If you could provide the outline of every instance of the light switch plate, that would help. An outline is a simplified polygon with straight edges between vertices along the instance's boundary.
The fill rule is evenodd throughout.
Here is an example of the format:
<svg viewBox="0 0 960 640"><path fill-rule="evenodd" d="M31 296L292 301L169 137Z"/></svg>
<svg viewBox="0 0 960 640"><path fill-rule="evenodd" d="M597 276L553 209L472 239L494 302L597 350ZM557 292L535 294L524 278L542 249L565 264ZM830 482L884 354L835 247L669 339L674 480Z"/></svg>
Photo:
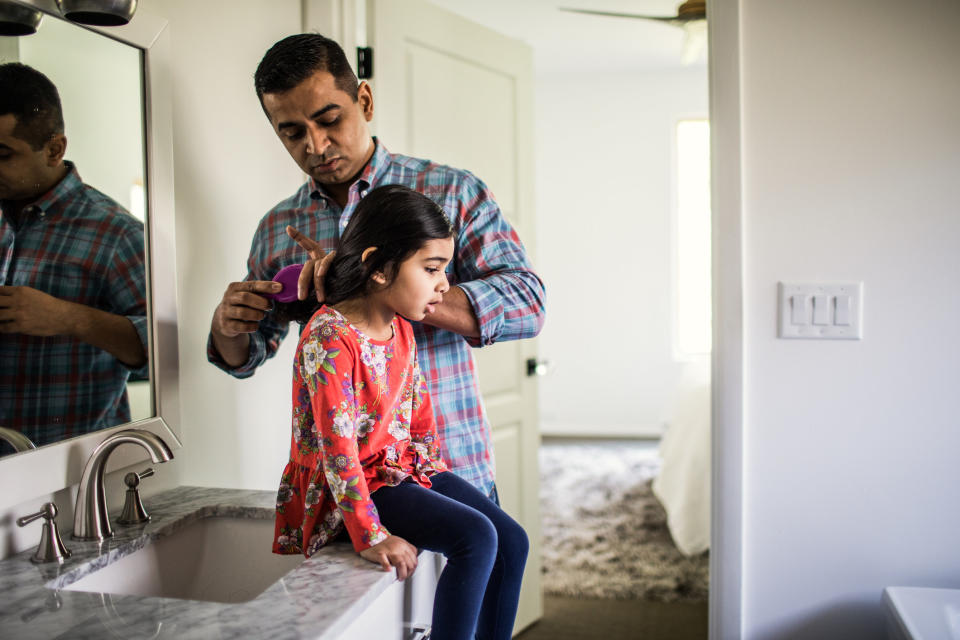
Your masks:
<svg viewBox="0 0 960 640"><path fill-rule="evenodd" d="M863 282L831 284L787 283L779 282L778 287L779 331L777 337L791 339L862 339L862 316ZM802 313L795 312L794 303L798 300L814 301L812 305L807 303ZM844 308L837 318L837 297L843 301ZM825 300L827 304L825 310L822 304ZM820 303L819 310L816 303Z"/></svg>

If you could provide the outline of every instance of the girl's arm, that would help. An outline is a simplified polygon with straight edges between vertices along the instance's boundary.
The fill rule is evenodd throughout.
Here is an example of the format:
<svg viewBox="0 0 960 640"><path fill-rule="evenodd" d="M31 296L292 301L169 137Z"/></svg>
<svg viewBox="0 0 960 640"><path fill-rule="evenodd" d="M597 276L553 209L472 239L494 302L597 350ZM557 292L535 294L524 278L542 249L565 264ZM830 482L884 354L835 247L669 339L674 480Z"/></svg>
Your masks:
<svg viewBox="0 0 960 640"><path fill-rule="evenodd" d="M420 458L417 462L418 471L429 469L437 471L444 471L448 469L442 459L441 442L438 433L429 390L415 353L414 357L413 374L414 386L410 428L411 444L417 451Z"/></svg>
<svg viewBox="0 0 960 640"><path fill-rule="evenodd" d="M366 405L359 405L354 393L352 376L344 377L344 372L352 373L354 359L351 348L334 331L332 336L321 337L322 322L311 328L311 335L298 347L298 367L309 390L314 421L319 437L319 451L326 481L341 512L347 529L356 551L360 552L387 539L390 534L381 523L364 477L357 441L357 429L364 426L373 418L364 411Z"/></svg>

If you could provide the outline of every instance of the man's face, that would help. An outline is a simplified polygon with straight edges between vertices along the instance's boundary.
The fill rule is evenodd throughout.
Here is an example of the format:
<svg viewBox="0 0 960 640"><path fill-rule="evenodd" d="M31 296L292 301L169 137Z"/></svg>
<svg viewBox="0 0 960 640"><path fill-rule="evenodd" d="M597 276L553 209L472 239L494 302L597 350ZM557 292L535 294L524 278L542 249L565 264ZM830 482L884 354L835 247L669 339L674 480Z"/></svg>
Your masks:
<svg viewBox="0 0 960 640"><path fill-rule="evenodd" d="M333 76L326 71L319 71L286 93L263 93L263 105L276 132L292 157L302 170L320 183L326 185L338 185L346 183L361 171L373 153L373 143L366 125L373 116L372 95L366 82L360 85L358 99L355 103L348 94L337 87Z"/></svg>
<svg viewBox="0 0 960 640"><path fill-rule="evenodd" d="M0 200L28 200L38 197L48 190L52 172L59 163L56 154L51 154L51 142L39 150L34 150L29 143L14 135L18 119L12 114L0 115Z"/></svg>

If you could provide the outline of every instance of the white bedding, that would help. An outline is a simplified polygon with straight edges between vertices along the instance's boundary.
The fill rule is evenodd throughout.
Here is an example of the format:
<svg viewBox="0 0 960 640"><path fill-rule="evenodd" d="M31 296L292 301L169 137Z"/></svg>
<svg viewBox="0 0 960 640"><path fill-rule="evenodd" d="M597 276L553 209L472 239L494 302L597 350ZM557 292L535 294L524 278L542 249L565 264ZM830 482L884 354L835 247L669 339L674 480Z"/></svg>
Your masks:
<svg viewBox="0 0 960 640"><path fill-rule="evenodd" d="M661 471L653 482L652 489L666 511L669 530L678 549L687 556L697 554L709 548L710 526L710 399L709 363L692 364L685 377L670 424L660 442Z"/></svg>

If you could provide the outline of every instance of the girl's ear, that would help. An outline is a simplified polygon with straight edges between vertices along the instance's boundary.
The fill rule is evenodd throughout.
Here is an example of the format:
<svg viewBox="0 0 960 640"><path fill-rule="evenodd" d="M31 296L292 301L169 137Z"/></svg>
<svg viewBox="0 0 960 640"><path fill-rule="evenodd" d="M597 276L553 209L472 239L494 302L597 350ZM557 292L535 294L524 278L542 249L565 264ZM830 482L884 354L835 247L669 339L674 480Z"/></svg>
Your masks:
<svg viewBox="0 0 960 640"><path fill-rule="evenodd" d="M370 277L374 282L380 285L387 285L387 278L384 271L379 270L372 273ZM361 255L361 263L364 263L371 254L377 250L377 247L371 246L364 250Z"/></svg>

